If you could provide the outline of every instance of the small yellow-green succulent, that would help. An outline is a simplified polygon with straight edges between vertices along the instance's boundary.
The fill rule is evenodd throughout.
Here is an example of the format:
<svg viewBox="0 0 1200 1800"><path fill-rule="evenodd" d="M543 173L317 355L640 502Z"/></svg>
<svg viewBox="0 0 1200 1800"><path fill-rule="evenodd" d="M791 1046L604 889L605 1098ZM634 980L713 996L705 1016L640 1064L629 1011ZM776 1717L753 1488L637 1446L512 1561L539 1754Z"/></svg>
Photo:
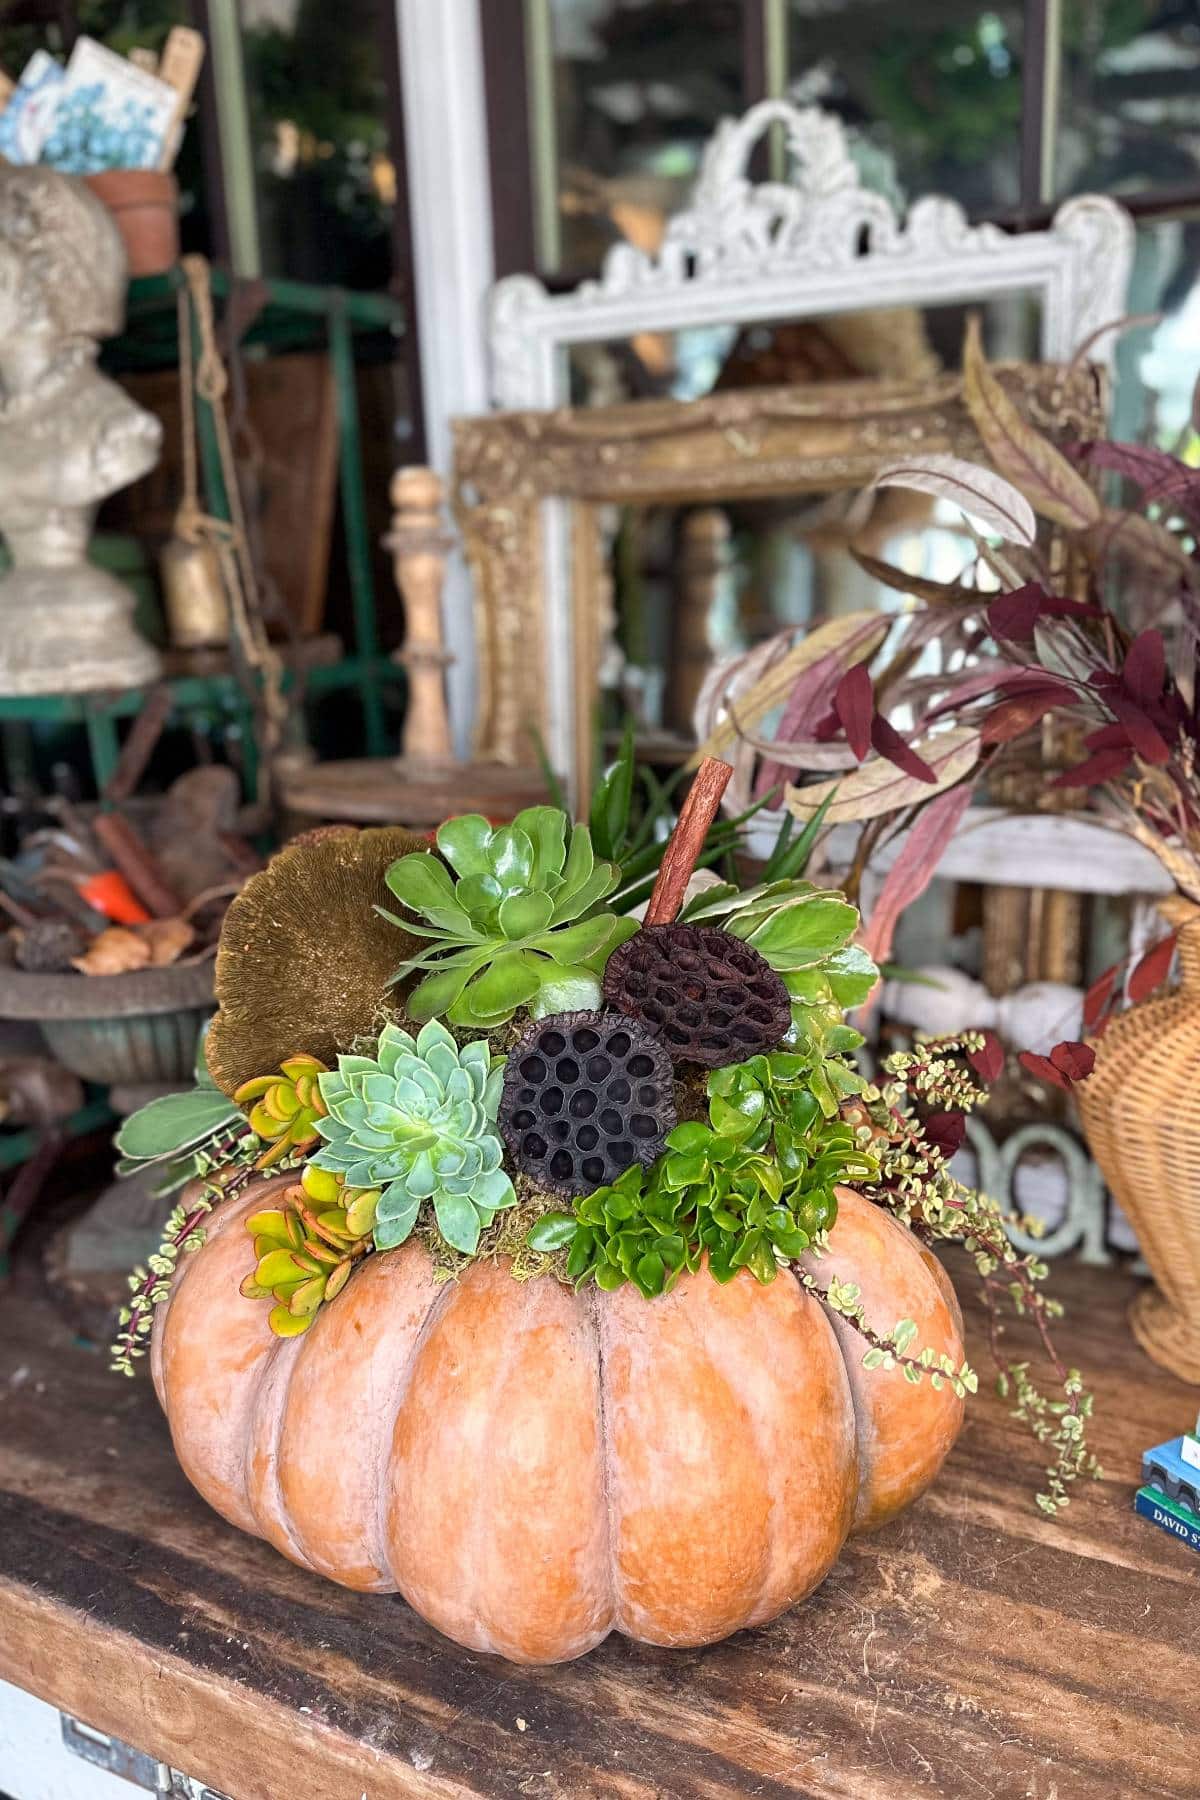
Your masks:
<svg viewBox="0 0 1200 1800"><path fill-rule="evenodd" d="M250 1127L268 1144L255 1165L261 1169L270 1167L290 1154L301 1153L315 1146L318 1141L316 1122L326 1111L317 1080L327 1066L315 1057L299 1054L290 1057L282 1063L278 1073L254 1078L242 1084L232 1096L238 1105L248 1109Z"/></svg>
<svg viewBox="0 0 1200 1800"><path fill-rule="evenodd" d="M311 1162L305 1165L299 1184L285 1190L281 1207L255 1213L245 1223L253 1238L257 1262L253 1274L242 1283L241 1292L247 1298L273 1298L276 1302L268 1318L272 1331L282 1337L297 1336L308 1329L321 1306L341 1292L356 1262L371 1249L379 1191L350 1188L340 1175L318 1168Z"/></svg>

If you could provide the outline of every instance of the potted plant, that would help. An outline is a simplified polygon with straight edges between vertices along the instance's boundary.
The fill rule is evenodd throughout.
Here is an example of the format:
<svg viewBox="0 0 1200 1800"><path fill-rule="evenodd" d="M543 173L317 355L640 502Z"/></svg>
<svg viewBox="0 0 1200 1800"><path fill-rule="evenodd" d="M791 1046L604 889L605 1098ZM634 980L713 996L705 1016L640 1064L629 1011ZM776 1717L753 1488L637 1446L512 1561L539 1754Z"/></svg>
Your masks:
<svg viewBox="0 0 1200 1800"><path fill-rule="evenodd" d="M1200 1107L1192 1074L1200 1031L1200 727L1195 648L1200 617L1200 472L1165 450L1101 441L1056 447L1016 410L987 366L973 325L964 350L964 395L993 469L935 457L895 466L879 478L950 497L990 529L976 540L970 568L956 582L929 582L860 555L872 574L919 603L882 650L887 622L865 614L821 628L801 645L756 651L776 663L737 693L714 739L739 739L747 794L790 768L820 778L787 788L787 805L800 819L854 820L862 826L855 869L864 866L882 833L908 832L868 924L865 940L877 958L886 955L900 910L926 886L976 787L1022 741L1032 744L1039 769L1047 726L1057 731L1057 768L1044 770L1043 788L1085 796L1089 811L1155 854L1178 890L1162 907L1171 930L1136 966L1107 969L1086 997L1087 1052L1068 1045L1058 1068L1043 1057L1022 1059L1064 1086L1094 1058L1094 1073L1079 1093L1080 1115L1094 1156L1135 1229L1156 1281L1131 1307L1132 1328L1146 1352L1185 1379L1200 1382ZM781 702L785 711L774 735L755 736L757 721ZM934 673L920 666L920 652L936 641L942 664ZM1151 999L1167 978L1178 950L1179 984L1171 994ZM1114 507L1105 491L1119 477L1131 503Z"/></svg>
<svg viewBox="0 0 1200 1800"><path fill-rule="evenodd" d="M754 888L692 879L730 769L702 765L659 866L643 924L619 909L640 886L557 806L531 807L500 829L475 814L447 821L431 845L401 832L361 832L287 847L229 908L216 968L219 1002L199 1086L128 1119L117 1139L130 1167L157 1161L183 1190L160 1252L132 1276L114 1364L128 1374L147 1352L184 1472L218 1511L297 1561L353 1588L402 1594L447 1636L525 1663L580 1656L612 1630L665 1646L708 1643L790 1607L825 1577L849 1532L880 1525L924 1491L952 1445L977 1376L964 1360L958 1301L929 1244L965 1242L993 1306L1011 1292L1045 1330L1044 1268L1011 1247L996 1212L949 1175L953 1120L980 1097L969 1059L987 1067L983 1040L920 1046L870 1086L848 1060L861 1039L843 1019L877 979L845 899L799 879L812 835L785 846ZM1090 1403L1075 1372L1055 1362L1064 1393L1051 1408L1021 1361L1005 1358L1014 1405L1051 1449L1043 1507L1052 1513L1091 1462L1084 1438ZM622 818L621 779L592 810L602 837Z"/></svg>

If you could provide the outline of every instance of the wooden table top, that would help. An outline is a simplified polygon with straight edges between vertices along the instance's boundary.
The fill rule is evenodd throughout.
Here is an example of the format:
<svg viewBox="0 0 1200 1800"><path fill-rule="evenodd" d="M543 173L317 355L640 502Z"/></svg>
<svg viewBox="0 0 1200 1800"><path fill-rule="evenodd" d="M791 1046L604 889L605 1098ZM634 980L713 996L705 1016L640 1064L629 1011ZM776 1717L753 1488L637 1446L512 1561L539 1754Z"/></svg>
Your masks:
<svg viewBox="0 0 1200 1800"><path fill-rule="evenodd" d="M794 1614L706 1650L668 1653L613 1639L575 1665L531 1671L463 1651L441 1639L398 1599L355 1595L304 1573L212 1514L179 1473L149 1382L109 1377L103 1352L79 1345L43 1301L0 1295L0 1676L242 1800L392 1800L396 1796L635 1800L727 1796L1063 1800L1200 1795L1200 1557L1132 1515L1141 1450L1182 1430L1194 1416L1198 1394L1153 1367L1134 1346L1123 1319L1132 1279L1075 1265L1054 1272L1069 1309L1062 1344L1097 1390L1096 1447L1106 1468L1056 1523L1036 1512L1037 1452L992 1392L980 1395L939 1485L900 1521L850 1545L822 1589ZM972 1361L986 1371L978 1314L970 1315Z"/></svg>

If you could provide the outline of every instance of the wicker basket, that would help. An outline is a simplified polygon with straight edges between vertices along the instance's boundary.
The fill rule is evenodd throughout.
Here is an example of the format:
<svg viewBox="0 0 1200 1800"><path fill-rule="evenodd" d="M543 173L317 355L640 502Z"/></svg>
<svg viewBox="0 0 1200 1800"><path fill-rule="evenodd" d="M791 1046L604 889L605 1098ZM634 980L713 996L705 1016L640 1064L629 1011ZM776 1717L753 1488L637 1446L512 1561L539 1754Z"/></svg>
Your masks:
<svg viewBox="0 0 1200 1800"><path fill-rule="evenodd" d="M1200 907L1177 895L1164 902L1160 910L1179 929L1180 987L1167 997L1142 1004L1114 1020L1097 1046L1095 1073L1077 1089L1080 1111L1090 1148L1111 1189L1131 1221L1157 1285L1145 1288L1131 1306L1130 1321L1135 1337L1149 1356L1184 1380L1200 1384L1200 968Z"/></svg>

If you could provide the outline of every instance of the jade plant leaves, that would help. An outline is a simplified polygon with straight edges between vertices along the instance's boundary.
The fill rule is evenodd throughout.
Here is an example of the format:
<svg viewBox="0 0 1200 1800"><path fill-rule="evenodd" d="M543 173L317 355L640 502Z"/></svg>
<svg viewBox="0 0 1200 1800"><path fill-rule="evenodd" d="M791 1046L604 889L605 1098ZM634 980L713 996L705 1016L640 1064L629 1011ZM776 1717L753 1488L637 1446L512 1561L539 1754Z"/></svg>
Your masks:
<svg viewBox="0 0 1200 1800"><path fill-rule="evenodd" d="M427 940L427 947L401 965L396 978L423 977L406 997L406 1011L418 1023L445 1016L454 1024L490 1030L526 1006L533 1016L599 1004L599 978L608 954L637 928L632 922L599 907L621 879L616 864L595 859L588 827L574 826L567 837L567 819L558 807L542 806L524 809L510 825L493 828L482 815L465 815L446 822L437 833L438 853L417 852L397 860L387 872L387 887L416 917L416 923L394 919Z"/></svg>
<svg viewBox="0 0 1200 1800"><path fill-rule="evenodd" d="M727 1283L744 1267L763 1283L773 1280L780 1262L798 1257L836 1220L836 1182L869 1178L877 1171L872 1157L858 1146L853 1127L827 1114L813 1082L823 1074L820 1056L779 1051L713 1072L709 1079L709 1121L685 1121L669 1134L666 1154L648 1169L635 1164L610 1184L576 1201L574 1214L549 1212L533 1226L526 1241L537 1251L568 1250L566 1273L579 1284L591 1279L606 1292L632 1281L647 1298L671 1290L685 1270L697 1270L704 1259L716 1280Z"/></svg>

